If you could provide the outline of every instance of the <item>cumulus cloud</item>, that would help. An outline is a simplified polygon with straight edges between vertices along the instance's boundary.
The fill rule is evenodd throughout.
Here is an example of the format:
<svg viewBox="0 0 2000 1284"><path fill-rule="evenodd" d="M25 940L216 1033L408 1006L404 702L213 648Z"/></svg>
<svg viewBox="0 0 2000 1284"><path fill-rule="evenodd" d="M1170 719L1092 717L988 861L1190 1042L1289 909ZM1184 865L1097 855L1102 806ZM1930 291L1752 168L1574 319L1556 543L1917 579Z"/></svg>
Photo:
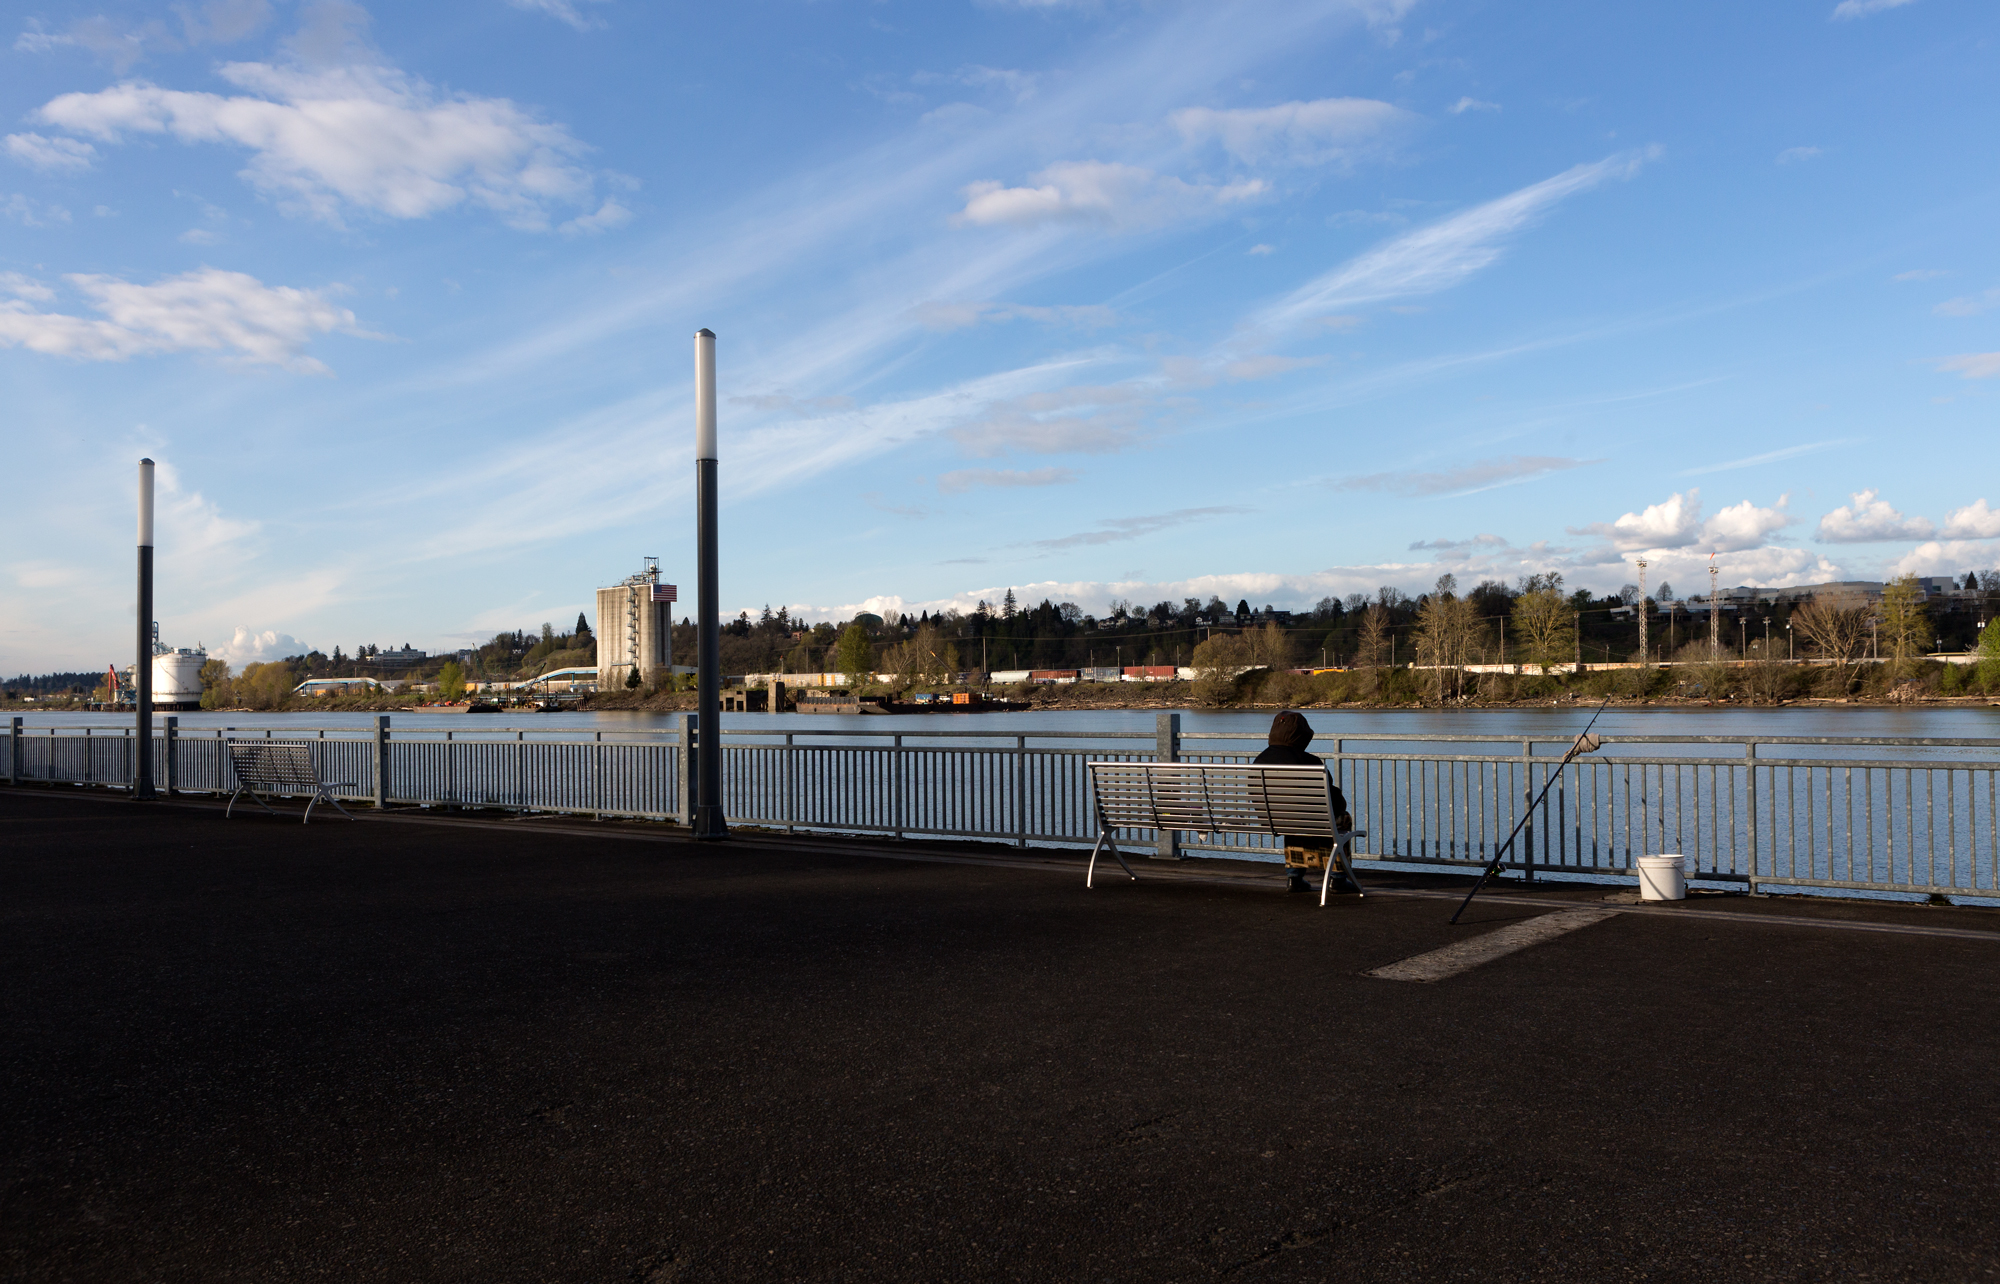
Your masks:
<svg viewBox="0 0 2000 1284"><path fill-rule="evenodd" d="M322 291L268 286L246 274L206 267L144 286L106 275L74 274L65 278L104 319L33 310L22 298L46 299L49 295L14 291L20 298L0 304L0 346L20 346L39 353L83 360L123 360L133 356L179 352L217 352L251 364L270 364L301 372L329 373L324 364L303 354L304 346L317 334L339 331L367 338L351 311L331 303Z"/></svg>
<svg viewBox="0 0 2000 1284"><path fill-rule="evenodd" d="M1761 507L1747 499L1725 508L1705 520L1699 489L1692 488L1637 512L1628 512L1612 522L1568 528L1570 534L1606 537L1620 550L1642 552L1691 548L1703 553L1742 552L1761 548L1771 534L1797 520L1787 512L1788 496L1781 497L1774 507Z"/></svg>
<svg viewBox="0 0 2000 1284"><path fill-rule="evenodd" d="M1528 226L1559 201L1612 179L1632 177L1652 153L1619 156L1583 165L1480 206L1393 239L1304 286L1266 312L1260 321L1267 326L1283 326L1368 303L1437 292L1453 287L1498 260L1506 239Z"/></svg>
<svg viewBox="0 0 2000 1284"><path fill-rule="evenodd" d="M1981 379L2000 375L2000 352L1962 354L1944 359L1937 364L1940 372L1955 372L1967 379Z"/></svg>
<svg viewBox="0 0 2000 1284"><path fill-rule="evenodd" d="M957 470L943 474L937 480L937 489L944 494L962 493L977 487L1008 488L1038 487L1073 483L1079 475L1072 468L1046 467L1029 470L977 469Z"/></svg>
<svg viewBox="0 0 2000 1284"><path fill-rule="evenodd" d="M1253 179L1224 185L1193 184L1143 168L1111 162L1085 161L1055 164L1030 177L1035 186L1008 187L997 181L979 181L962 189L967 203L952 219L961 226L1032 225L1067 222L1099 223L1120 231L1151 227L1185 218L1209 215L1256 200L1271 191L1267 182Z"/></svg>
<svg viewBox="0 0 2000 1284"><path fill-rule="evenodd" d="M1188 108L1172 113L1169 121L1188 143L1216 142L1231 155L1248 164L1316 165L1352 159L1365 146L1376 143L1409 116L1402 110L1379 100L1343 97L1290 102L1269 107L1237 109Z"/></svg>
<svg viewBox="0 0 2000 1284"><path fill-rule="evenodd" d="M1983 497L1971 504L1948 513L1941 534L1948 540L1989 539L2000 538L2000 510L1991 509Z"/></svg>
<svg viewBox="0 0 2000 1284"><path fill-rule="evenodd" d="M953 302L931 301L919 305L916 311L918 319L927 329L943 332L972 327L984 322L1005 323L1016 319L1089 328L1099 328L1116 324L1117 313L1104 305L1068 305L1042 306L988 302Z"/></svg>
<svg viewBox="0 0 2000 1284"><path fill-rule="evenodd" d="M1968 569L1992 566L2000 557L2000 542L1961 540L1933 541L1920 544L1902 556L1888 563L1884 569L1889 576L1909 574L1922 576L1950 575L1960 579Z"/></svg>
<svg viewBox="0 0 2000 1284"><path fill-rule="evenodd" d="M1570 458L1516 455L1478 461L1439 471L1408 470L1379 473L1345 479L1335 483L1335 489L1380 491L1414 496L1463 495L1528 481L1557 472L1601 461Z"/></svg>
<svg viewBox="0 0 2000 1284"><path fill-rule="evenodd" d="M76 172L89 169L96 155L96 149L90 144L67 138L46 136L31 132L6 135L5 144L9 156L19 162L46 172Z"/></svg>
<svg viewBox="0 0 2000 1284"><path fill-rule="evenodd" d="M506 99L444 94L421 80L388 67L357 65L320 69L235 62L220 69L222 77L247 92L237 96L171 90L132 80L98 92L61 94L33 114L39 122L110 144L147 134L245 148L252 154L243 176L286 210L338 224L344 211L359 210L390 218L415 219L467 204L490 209L517 229L546 230L554 208L589 204L593 178L577 161L587 149L559 125L545 123ZM620 220L614 201L579 223L577 230L596 230Z"/></svg>
<svg viewBox="0 0 2000 1284"><path fill-rule="evenodd" d="M1842 0L1831 13L1831 20L1839 21L1852 20L1902 6L1914 2L1914 0Z"/></svg>
<svg viewBox="0 0 2000 1284"><path fill-rule="evenodd" d="M1907 518L1879 498L1877 490L1867 489L1853 494L1849 504L1838 507L1822 517L1815 535L1821 542L1848 543L1929 539L1935 532L1932 523L1923 517Z"/></svg>
<svg viewBox="0 0 2000 1284"><path fill-rule="evenodd" d="M312 649L292 635L274 630L257 631L239 624L229 642L207 648L210 657L221 659L237 670L254 663L266 663L291 656L306 654Z"/></svg>
<svg viewBox="0 0 2000 1284"><path fill-rule="evenodd" d="M589 31L599 29L605 25L602 20L583 11L575 0L508 0L512 7L531 12L538 12L557 19L579 31ZM600 3L604 0L581 0L583 4Z"/></svg>

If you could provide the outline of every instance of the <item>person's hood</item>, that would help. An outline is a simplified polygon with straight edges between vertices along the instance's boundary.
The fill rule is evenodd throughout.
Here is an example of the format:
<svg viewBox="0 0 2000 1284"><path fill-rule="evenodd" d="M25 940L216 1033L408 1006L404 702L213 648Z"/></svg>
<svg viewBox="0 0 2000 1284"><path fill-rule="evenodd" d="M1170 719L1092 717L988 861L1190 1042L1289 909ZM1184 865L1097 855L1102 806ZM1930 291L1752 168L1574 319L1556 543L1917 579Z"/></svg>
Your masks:
<svg viewBox="0 0 2000 1284"><path fill-rule="evenodd" d="M1302 751L1312 742L1315 733L1303 715L1294 711L1285 711L1275 716L1269 735L1269 744Z"/></svg>

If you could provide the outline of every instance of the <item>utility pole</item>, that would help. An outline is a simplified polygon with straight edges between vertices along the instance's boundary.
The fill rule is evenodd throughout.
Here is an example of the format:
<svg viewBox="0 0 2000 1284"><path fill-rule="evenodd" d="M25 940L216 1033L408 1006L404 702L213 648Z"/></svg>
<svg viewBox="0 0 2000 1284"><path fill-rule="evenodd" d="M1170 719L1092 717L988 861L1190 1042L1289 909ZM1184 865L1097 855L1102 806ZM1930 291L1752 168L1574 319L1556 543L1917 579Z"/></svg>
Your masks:
<svg viewBox="0 0 2000 1284"><path fill-rule="evenodd" d="M721 763L718 550L715 335L705 327L695 335L698 609L698 699L696 795L692 828L697 839L715 840L728 838L720 777Z"/></svg>
<svg viewBox="0 0 2000 1284"><path fill-rule="evenodd" d="M1645 558L1638 558L1637 563L1639 574L1639 662L1643 668L1648 664L1648 602L1646 588L1646 572L1649 564Z"/></svg>
<svg viewBox="0 0 2000 1284"><path fill-rule="evenodd" d="M1713 561L1715 555L1711 553L1708 571L1711 582L1710 604L1711 614L1711 659L1719 659L1720 654L1719 613L1719 572Z"/></svg>

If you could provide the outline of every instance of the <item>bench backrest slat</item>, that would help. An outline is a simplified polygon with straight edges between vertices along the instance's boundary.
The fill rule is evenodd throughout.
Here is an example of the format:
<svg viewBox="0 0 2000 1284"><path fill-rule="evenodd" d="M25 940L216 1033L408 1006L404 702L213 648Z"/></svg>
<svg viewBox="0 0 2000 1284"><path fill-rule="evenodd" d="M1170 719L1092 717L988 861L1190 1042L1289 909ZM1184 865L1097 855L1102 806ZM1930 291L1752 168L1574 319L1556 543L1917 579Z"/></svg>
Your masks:
<svg viewBox="0 0 2000 1284"><path fill-rule="evenodd" d="M1104 827L1186 831L1286 834L1304 837L1330 837L1336 834L1330 778L1323 767L1271 765L1089 762L1100 822Z"/></svg>
<svg viewBox="0 0 2000 1284"><path fill-rule="evenodd" d="M229 758L240 782L253 789L268 791L291 790L314 791L320 786L307 742L269 741L228 741Z"/></svg>

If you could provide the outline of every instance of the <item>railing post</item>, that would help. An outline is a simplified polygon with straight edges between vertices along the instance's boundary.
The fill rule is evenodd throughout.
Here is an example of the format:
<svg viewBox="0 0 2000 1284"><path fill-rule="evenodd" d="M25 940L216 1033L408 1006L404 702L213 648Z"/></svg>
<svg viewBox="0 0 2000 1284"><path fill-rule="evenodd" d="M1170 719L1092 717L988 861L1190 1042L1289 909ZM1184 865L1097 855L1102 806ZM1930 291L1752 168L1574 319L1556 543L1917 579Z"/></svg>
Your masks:
<svg viewBox="0 0 2000 1284"><path fill-rule="evenodd" d="M1166 763L1179 761L1180 717L1179 713L1161 713L1156 716L1156 738L1155 761ZM1156 831L1156 848L1152 855L1154 859L1181 860L1178 830Z"/></svg>
<svg viewBox="0 0 2000 1284"><path fill-rule="evenodd" d="M795 735L787 732L784 742L786 747L783 755L785 795L785 817L787 833L796 832L795 779Z"/></svg>
<svg viewBox="0 0 2000 1284"><path fill-rule="evenodd" d="M699 713L683 713L679 720L679 766L676 808L679 823L692 826L695 802L698 795L695 785L697 765L695 746Z"/></svg>
<svg viewBox="0 0 2000 1284"><path fill-rule="evenodd" d="M1758 856L1758 820L1756 766L1756 743L1746 743L1747 836L1748 852L1748 892L1753 895L1757 894Z"/></svg>
<svg viewBox="0 0 2000 1284"><path fill-rule="evenodd" d="M167 797L176 796L178 782L177 759L178 733L178 717L170 715L164 719L164 790Z"/></svg>
<svg viewBox="0 0 2000 1284"><path fill-rule="evenodd" d="M10 724L9 780L10 786L18 786L20 781L23 740L23 720L20 716L11 717Z"/></svg>
<svg viewBox="0 0 2000 1284"><path fill-rule="evenodd" d="M901 839L904 835L903 735L897 733L893 738L892 756L890 762L892 774L892 815L895 837Z"/></svg>
<svg viewBox="0 0 2000 1284"><path fill-rule="evenodd" d="M1526 819L1521 836L1521 862L1524 881L1532 882L1534 859L1534 823L1533 806L1535 795L1533 773L1534 767L1532 741L1522 741L1525 784L1524 797Z"/></svg>
<svg viewBox="0 0 2000 1284"><path fill-rule="evenodd" d="M374 740L375 756L374 789L373 804L378 811L386 810L392 793L390 786L390 715L380 713L376 719Z"/></svg>
<svg viewBox="0 0 2000 1284"><path fill-rule="evenodd" d="M1024 848L1027 844L1027 795L1028 773L1025 745L1026 735L1017 735L1015 756L1016 770L1016 846Z"/></svg>

